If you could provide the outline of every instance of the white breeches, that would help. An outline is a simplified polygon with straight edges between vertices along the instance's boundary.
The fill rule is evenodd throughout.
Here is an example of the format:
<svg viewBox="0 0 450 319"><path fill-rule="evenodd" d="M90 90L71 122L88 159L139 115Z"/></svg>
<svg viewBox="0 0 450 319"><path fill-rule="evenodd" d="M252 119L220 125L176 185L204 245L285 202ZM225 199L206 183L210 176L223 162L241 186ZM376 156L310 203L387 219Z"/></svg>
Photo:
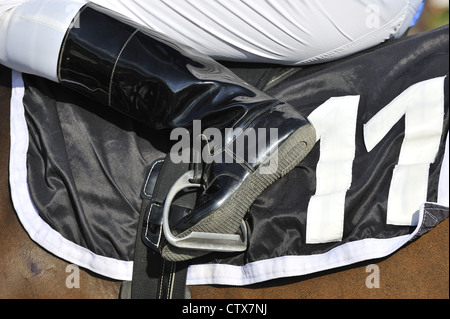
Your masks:
<svg viewBox="0 0 450 319"><path fill-rule="evenodd" d="M217 0L92 0L92 1L122 14L135 21L178 41L190 46L215 59L254 62L263 62L290 65L300 65L316 63L337 59L371 47L388 39L402 36L408 28L422 0L397 0L393 1L377 0ZM0 63L23 72L36 74L56 81L56 69L61 44L68 27L85 0L0 0Z"/></svg>

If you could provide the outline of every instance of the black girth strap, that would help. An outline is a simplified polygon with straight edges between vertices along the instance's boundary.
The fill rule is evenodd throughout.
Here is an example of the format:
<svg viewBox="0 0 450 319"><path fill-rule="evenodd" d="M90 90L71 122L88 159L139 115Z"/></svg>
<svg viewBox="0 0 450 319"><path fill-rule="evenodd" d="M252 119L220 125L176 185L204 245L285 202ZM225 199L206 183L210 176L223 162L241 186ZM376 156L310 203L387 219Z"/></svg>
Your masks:
<svg viewBox="0 0 450 319"><path fill-rule="evenodd" d="M186 278L188 262L171 262L164 260L161 256L159 249L161 241L164 240L162 232L162 211L166 195L172 186L179 177L189 170L189 164L173 164L168 156L165 160L157 160L151 166L145 178L141 196L143 200L141 210L135 248L133 275L130 293L122 292L121 297L126 296L135 299L186 299ZM170 224L174 223L190 211L195 205L196 193L191 192L184 194L175 200L171 210L171 220Z"/></svg>
<svg viewBox="0 0 450 319"><path fill-rule="evenodd" d="M187 263L177 263L166 261L159 255L161 254L146 246L141 238L142 234L142 227L139 227L135 247L135 251L133 271L133 276L131 286L131 299L185 299ZM142 207L139 225L142 225L145 215L145 211L148 210L149 200L144 200Z"/></svg>

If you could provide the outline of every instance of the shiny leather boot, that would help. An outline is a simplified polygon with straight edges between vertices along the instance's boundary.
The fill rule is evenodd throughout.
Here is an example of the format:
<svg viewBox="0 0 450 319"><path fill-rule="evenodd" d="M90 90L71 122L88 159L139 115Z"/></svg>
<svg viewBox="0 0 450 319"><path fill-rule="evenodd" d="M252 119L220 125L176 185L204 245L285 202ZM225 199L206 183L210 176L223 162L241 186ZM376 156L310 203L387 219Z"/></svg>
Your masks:
<svg viewBox="0 0 450 319"><path fill-rule="evenodd" d="M88 4L83 8L67 33L61 50L58 73L60 83L147 124L154 129L185 127L194 132L193 126L194 120L201 120L202 128L217 128L223 133L220 143L204 138L203 129L198 136L192 136L192 144L197 138L202 140L203 149L209 150L210 161L200 160L195 163L189 182L204 189L192 211L177 222L171 231L176 238L183 238L196 232L233 234L238 231L244 217L254 200L271 184L294 168L308 153L316 141L314 127L293 107L270 97L247 84L219 63L185 46L127 20L120 15L93 4ZM165 240L161 251L164 258L174 261L186 260L202 255L203 251L176 247ZM238 152L241 143L249 131L255 137L253 145L247 144ZM276 132L276 138L270 138L270 132Z"/></svg>

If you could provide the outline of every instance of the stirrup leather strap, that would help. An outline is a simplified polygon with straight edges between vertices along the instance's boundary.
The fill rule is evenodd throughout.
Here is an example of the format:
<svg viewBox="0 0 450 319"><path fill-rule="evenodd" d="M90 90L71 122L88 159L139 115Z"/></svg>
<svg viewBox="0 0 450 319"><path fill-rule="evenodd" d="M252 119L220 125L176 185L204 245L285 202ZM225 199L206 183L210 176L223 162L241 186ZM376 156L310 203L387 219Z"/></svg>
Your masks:
<svg viewBox="0 0 450 319"><path fill-rule="evenodd" d="M161 250L164 245L170 244L183 249L226 252L245 251L247 247L247 231L245 222L242 223L241 230L242 235L232 234L218 234L193 232L188 236L179 239L171 233L171 225L185 216L194 208L198 192L201 188L200 184L193 183L194 170L190 170L190 164L173 164L168 157L164 159L157 159L151 166L145 178L141 193L142 205L135 250L133 277L131 288L131 298L166 299L185 299L185 286L188 262L172 262L162 259Z"/></svg>

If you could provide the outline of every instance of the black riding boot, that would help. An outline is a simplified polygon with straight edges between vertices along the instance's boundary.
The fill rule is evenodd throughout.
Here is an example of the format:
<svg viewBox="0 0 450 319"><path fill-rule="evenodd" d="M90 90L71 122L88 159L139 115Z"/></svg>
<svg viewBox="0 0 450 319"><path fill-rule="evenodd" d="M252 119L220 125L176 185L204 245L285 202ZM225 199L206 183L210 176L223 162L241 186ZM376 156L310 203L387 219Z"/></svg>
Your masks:
<svg viewBox="0 0 450 319"><path fill-rule="evenodd" d="M238 230L244 216L258 195L273 182L293 169L308 153L315 143L315 131L308 121L291 106L270 97L245 83L222 65L190 48L174 42L161 35L133 23L115 13L93 4L87 4L82 10L68 31L61 51L58 71L59 80L62 84L145 123L154 129L183 127L195 132L192 126L194 120L201 120L202 128L217 128L223 133L221 141L205 139L203 134L191 137L192 142L199 138L203 140L202 149L210 150L209 161L203 157L190 179L193 184L204 188L196 207L173 227L172 231L177 238L183 238L194 232L235 234ZM203 253L194 250L177 248L165 241L165 247L160 247L164 258L175 261L190 259ZM239 144L245 140L247 144L241 149ZM254 143L249 145L252 134Z"/></svg>

